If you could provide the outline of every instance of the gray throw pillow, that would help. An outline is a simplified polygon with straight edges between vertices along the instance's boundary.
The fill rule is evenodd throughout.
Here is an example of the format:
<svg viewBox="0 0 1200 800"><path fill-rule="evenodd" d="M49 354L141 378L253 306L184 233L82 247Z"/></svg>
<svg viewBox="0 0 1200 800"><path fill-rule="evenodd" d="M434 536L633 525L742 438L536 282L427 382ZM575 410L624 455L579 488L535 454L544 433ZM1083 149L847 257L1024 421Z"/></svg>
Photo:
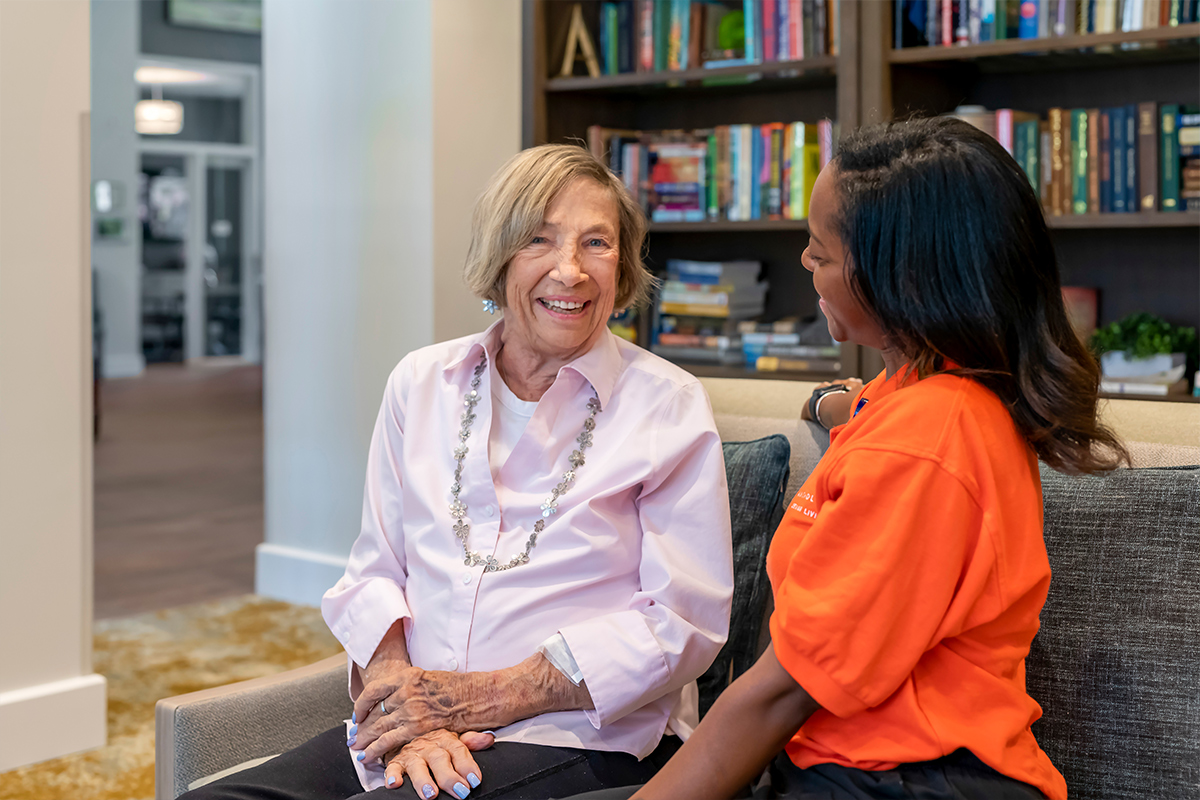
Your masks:
<svg viewBox="0 0 1200 800"><path fill-rule="evenodd" d="M734 591L728 640L707 672L699 679L700 713L704 714L727 685L752 665L757 656L756 646L770 588L765 569L765 559L774 531L782 517L789 471L790 446L786 437L777 434L749 442L724 442L723 448L729 491L733 543Z"/></svg>
<svg viewBox="0 0 1200 800"><path fill-rule="evenodd" d="M1038 742L1065 777L1073 799L1200 797L1200 467L1157 469L1122 469L1102 477L1068 477L1042 466L1046 538L1052 573L1049 595L1027 663L1027 688L1045 714L1033 727Z"/></svg>

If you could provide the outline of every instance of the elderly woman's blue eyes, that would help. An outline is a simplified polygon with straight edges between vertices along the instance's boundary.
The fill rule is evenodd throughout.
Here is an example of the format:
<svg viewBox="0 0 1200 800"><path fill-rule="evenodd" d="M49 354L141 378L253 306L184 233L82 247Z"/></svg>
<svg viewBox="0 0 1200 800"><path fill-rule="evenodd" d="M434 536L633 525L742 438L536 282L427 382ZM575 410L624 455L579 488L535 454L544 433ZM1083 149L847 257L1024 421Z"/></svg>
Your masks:
<svg viewBox="0 0 1200 800"><path fill-rule="evenodd" d="M589 244L595 246L600 246L602 247L607 245L607 243L604 239L594 238L589 240Z"/></svg>

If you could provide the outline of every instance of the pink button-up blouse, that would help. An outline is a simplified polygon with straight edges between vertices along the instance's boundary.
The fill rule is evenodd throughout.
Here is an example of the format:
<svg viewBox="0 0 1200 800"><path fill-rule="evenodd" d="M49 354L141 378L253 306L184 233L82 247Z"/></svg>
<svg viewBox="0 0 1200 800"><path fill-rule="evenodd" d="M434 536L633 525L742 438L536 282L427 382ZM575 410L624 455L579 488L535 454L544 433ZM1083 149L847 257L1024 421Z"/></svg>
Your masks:
<svg viewBox="0 0 1200 800"><path fill-rule="evenodd" d="M522 550L545 501L566 470L593 395L602 403L585 461L523 566L485 575L481 566L467 568L449 509L464 397L480 358L498 350L502 320L484 333L424 348L407 355L390 375L369 451L361 532L353 547L344 577L323 597L323 616L354 662L365 666L392 623L403 618L411 663L425 669L483 672L513 666L533 654L548 637L561 633L580 669L596 710L548 713L496 730L497 740L632 753L640 758L653 751L667 727L685 738L697 722L695 679L709 666L727 637L733 583L729 505L721 446L706 393L691 374L607 332L592 350L560 369L494 482L486 449L492 414L491 370L484 371L463 470L461 498L468 508L469 548L504 563ZM355 764L367 790L383 785L383 769ZM352 669L351 696L361 691Z"/></svg>

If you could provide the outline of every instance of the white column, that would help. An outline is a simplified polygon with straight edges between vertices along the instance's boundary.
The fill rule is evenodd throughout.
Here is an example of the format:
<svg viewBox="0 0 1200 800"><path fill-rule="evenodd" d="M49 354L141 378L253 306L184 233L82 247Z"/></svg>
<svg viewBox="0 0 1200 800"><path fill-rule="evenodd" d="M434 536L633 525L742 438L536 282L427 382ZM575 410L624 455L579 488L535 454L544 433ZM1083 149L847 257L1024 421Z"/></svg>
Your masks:
<svg viewBox="0 0 1200 800"><path fill-rule="evenodd" d="M91 249L92 262L97 272L96 296L104 318L102 366L106 378L134 377L145 368L140 332L141 231L137 213L139 162L133 121L138 92L134 77L138 52L139 4L134 0L91 0L92 133L91 150L93 180L110 180L120 193L120 206L104 217L120 217L125 224L121 238L93 242Z"/></svg>
<svg viewBox="0 0 1200 800"><path fill-rule="evenodd" d="M0 643L0 771L105 743L105 680L91 669L92 558L91 543L91 360L88 186L89 10L88 0L8 0L0 3Z"/></svg>
<svg viewBox="0 0 1200 800"><path fill-rule="evenodd" d="M473 201L494 171L520 147L520 0L418 0L346 3L335 0L264 0L265 250L264 254L266 541L257 552L256 592L312 605L340 576L360 523L366 451L388 373L407 352L439 340L480 330L491 321L460 281Z"/></svg>

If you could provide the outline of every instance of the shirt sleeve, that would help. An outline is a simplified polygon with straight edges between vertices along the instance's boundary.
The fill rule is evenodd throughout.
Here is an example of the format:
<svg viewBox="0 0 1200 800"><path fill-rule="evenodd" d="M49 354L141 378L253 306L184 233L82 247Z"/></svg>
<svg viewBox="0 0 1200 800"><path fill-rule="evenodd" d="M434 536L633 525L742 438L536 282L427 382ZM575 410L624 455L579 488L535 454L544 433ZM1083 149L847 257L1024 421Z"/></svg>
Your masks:
<svg viewBox="0 0 1200 800"><path fill-rule="evenodd" d="M352 548L344 575L323 597L321 608L325 621L355 663L365 667L385 634L396 621L410 616L405 594L407 567L404 548L402 495L404 478L403 447L405 414L403 385L407 362L402 362L389 378L369 448L360 533ZM354 694L353 673L351 689Z"/></svg>
<svg viewBox="0 0 1200 800"><path fill-rule="evenodd" d="M941 639L958 634L956 627L972 605L996 579L995 555L990 538L983 535L986 518L968 489L934 460L901 453L862 449L849 451L829 469L822 492L825 498L813 512L798 495L775 537L783 542L791 521L815 517L775 581L775 610L769 623L774 649L781 664L822 707L843 718L884 702L910 676L923 654Z"/></svg>
<svg viewBox="0 0 1200 800"><path fill-rule="evenodd" d="M698 678L711 664L727 638L733 585L730 513L722 449L706 393L698 383L682 386L652 422L652 468L637 503L641 528L640 591L635 593L626 609L565 627L560 631L578 665L596 709L587 716L597 729Z"/></svg>

